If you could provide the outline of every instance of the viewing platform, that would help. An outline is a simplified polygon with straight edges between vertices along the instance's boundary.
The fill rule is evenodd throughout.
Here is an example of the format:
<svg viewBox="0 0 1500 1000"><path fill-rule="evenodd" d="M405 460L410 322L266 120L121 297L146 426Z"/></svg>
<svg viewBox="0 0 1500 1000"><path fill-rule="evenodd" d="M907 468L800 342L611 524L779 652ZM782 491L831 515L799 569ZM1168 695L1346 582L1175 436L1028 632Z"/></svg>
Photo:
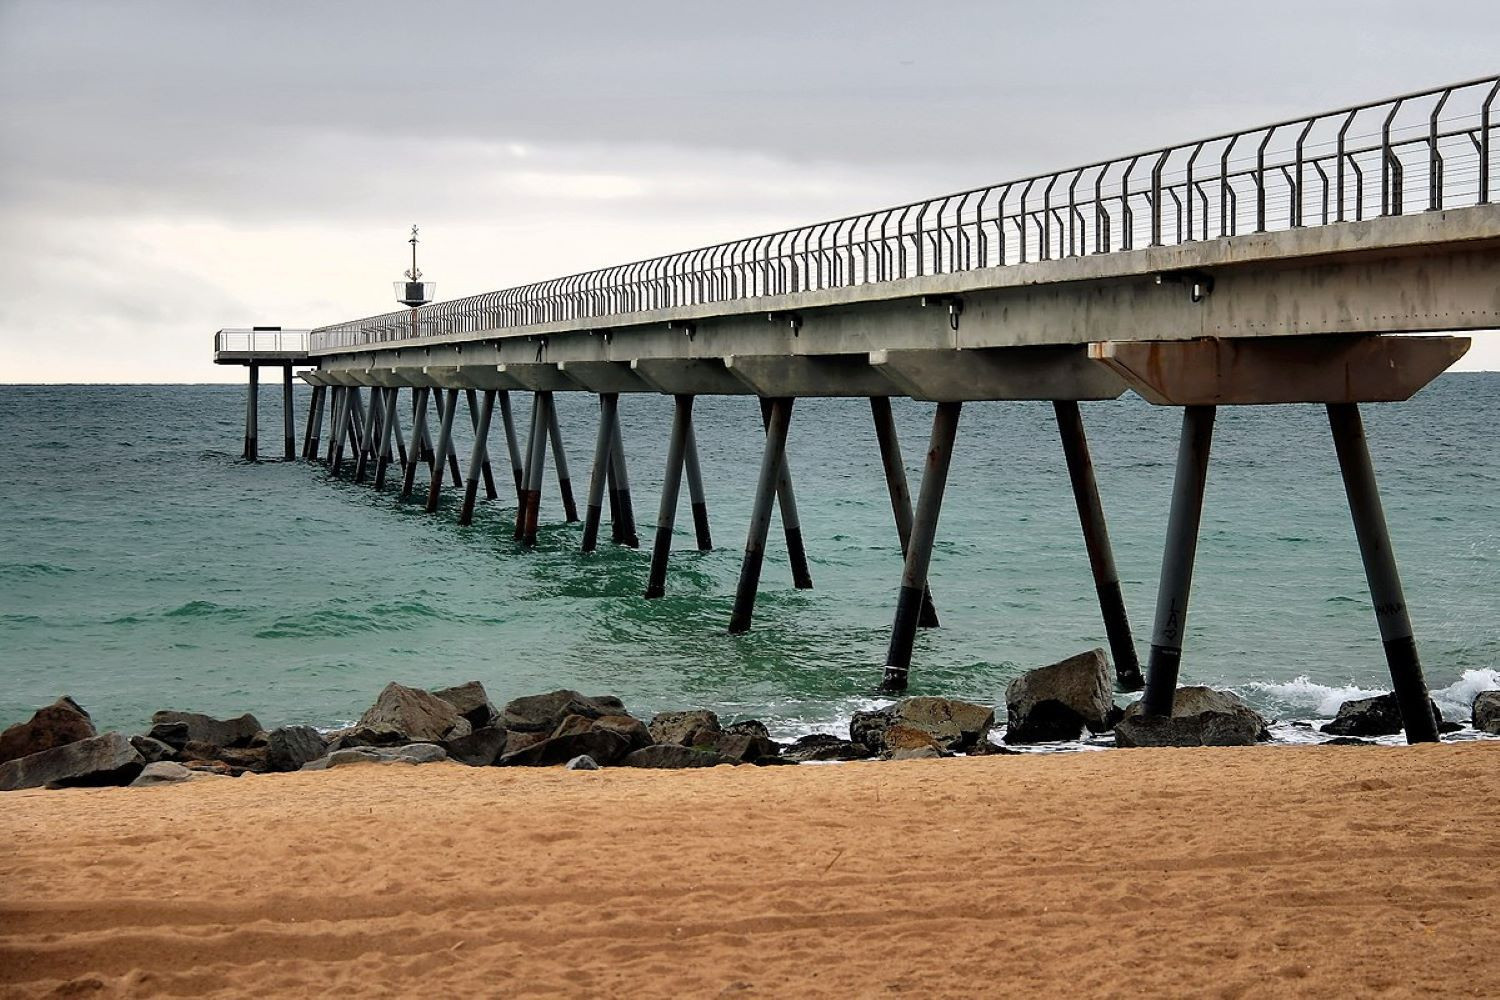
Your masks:
<svg viewBox="0 0 1500 1000"><path fill-rule="evenodd" d="M216 332L214 340L214 363L224 365L276 365L311 364L308 358L310 329L284 329L278 326L257 326L246 329L222 329Z"/></svg>

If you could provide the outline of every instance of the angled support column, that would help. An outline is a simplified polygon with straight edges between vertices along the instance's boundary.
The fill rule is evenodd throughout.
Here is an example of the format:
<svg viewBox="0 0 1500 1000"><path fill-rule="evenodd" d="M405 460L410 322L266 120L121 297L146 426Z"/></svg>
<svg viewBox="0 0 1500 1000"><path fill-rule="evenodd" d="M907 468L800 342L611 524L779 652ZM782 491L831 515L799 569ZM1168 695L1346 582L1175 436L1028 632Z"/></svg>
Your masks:
<svg viewBox="0 0 1500 1000"><path fill-rule="evenodd" d="M367 418L362 429L356 460L354 479L356 483L364 482L370 461L375 458L375 440L379 433L377 415L382 409L381 387L372 386L370 390L370 403Z"/></svg>
<svg viewBox="0 0 1500 1000"><path fill-rule="evenodd" d="M248 368L247 404L243 458L250 461L258 461L258 405L259 365L251 363Z"/></svg>
<svg viewBox="0 0 1500 1000"><path fill-rule="evenodd" d="M452 427L457 408L458 389L447 389L443 405L435 458L425 511L432 513L438 509L443 483L445 466L450 458L456 463L456 458L452 453ZM455 483L458 478L455 472Z"/></svg>
<svg viewBox="0 0 1500 1000"><path fill-rule="evenodd" d="M509 390L500 390L498 396L506 445L513 476L518 505L523 495L523 460L519 446L512 408Z"/></svg>
<svg viewBox="0 0 1500 1000"><path fill-rule="evenodd" d="M388 469L392 456L392 438L399 440L399 431L396 426L399 389L392 387L384 389L382 398L383 410L374 483L374 489L378 491L383 490L386 481Z"/></svg>
<svg viewBox="0 0 1500 1000"><path fill-rule="evenodd" d="M587 553L596 551L598 531L601 518L604 493L609 475L615 423L618 409L618 393L599 393L600 414L596 445L591 471L581 551Z"/></svg>
<svg viewBox="0 0 1500 1000"><path fill-rule="evenodd" d="M694 396L679 393L675 398L675 407L656 529L656 533L645 596L648 600L661 597L665 595L665 582L679 497L686 446L691 427L691 416Z"/></svg>
<svg viewBox="0 0 1500 1000"><path fill-rule="evenodd" d="M330 406L329 431L329 442L326 463L333 474L337 475L337 463L341 458L341 450L346 427L345 412L347 401L347 387L335 385Z"/></svg>
<svg viewBox="0 0 1500 1000"><path fill-rule="evenodd" d="M527 547L535 547L538 533L540 501L545 472L552 398L550 392L541 391L536 393L536 399L526 475L526 497L524 506L525 516L521 537L522 544Z"/></svg>
<svg viewBox="0 0 1500 1000"><path fill-rule="evenodd" d="M565 520L569 523L577 522L579 518L558 419L555 402L549 394L548 414L549 418L548 431L557 472L558 481L565 514Z"/></svg>
<svg viewBox="0 0 1500 1000"><path fill-rule="evenodd" d="M421 457L423 442L427 435L426 418L429 397L432 391L429 387L418 386L413 391L413 422L411 440L407 455L408 459L403 470L403 483L400 496L403 501L413 493L417 468L422 461Z"/></svg>
<svg viewBox="0 0 1500 1000"><path fill-rule="evenodd" d="M912 505L907 478L889 398L881 396L870 396L869 400L901 551L904 560L909 550L913 519ZM919 627L934 628L940 625L928 586L924 586L922 603L918 619Z"/></svg>
<svg viewBox="0 0 1500 1000"><path fill-rule="evenodd" d="M444 425L449 426L450 440L448 449L440 454L435 454L434 463L438 466L446 464L451 475L452 486L461 487L462 483L456 452L451 446L451 434L452 420L447 411L457 405L457 389L440 390L435 395L435 402L439 410L440 427Z"/></svg>
<svg viewBox="0 0 1500 1000"><path fill-rule="evenodd" d="M538 421L541 414L540 392L533 392L531 411L523 455L524 461L521 473L516 520L514 528L514 539L519 541L524 537L529 506L533 464L533 456L536 450L537 438L540 429Z"/></svg>
<svg viewBox="0 0 1500 1000"><path fill-rule="evenodd" d="M1141 707L1144 715L1171 716L1180 664L1202 506L1210 453L1216 406L1194 405L1185 407L1158 592L1152 640Z"/></svg>
<svg viewBox="0 0 1500 1000"><path fill-rule="evenodd" d="M319 385L312 387L302 449L302 459L315 461L318 455L320 440L320 426L322 418L322 409L326 387Z"/></svg>
<svg viewBox="0 0 1500 1000"><path fill-rule="evenodd" d="M1057 400L1053 405L1102 616L1119 686L1126 691L1140 690L1144 683L1121 589L1085 431L1077 400Z"/></svg>
<svg viewBox="0 0 1500 1000"><path fill-rule="evenodd" d="M492 488L492 477L483 475L488 468L487 442L495 399L496 390L485 390L482 403L475 417L474 443L459 522L463 526L471 523L481 476L491 485L489 496L492 500L495 495Z"/></svg>
<svg viewBox="0 0 1500 1000"><path fill-rule="evenodd" d="M471 467L470 478L482 474L487 500L495 500L497 495L486 441L482 454L480 470L476 471ZM471 428L477 436L480 429L479 407L475 389L466 389L466 402L471 421ZM489 395L491 411L493 408L493 398L495 390L486 390ZM488 432L489 421L485 420L484 424L486 436Z"/></svg>
<svg viewBox="0 0 1500 1000"><path fill-rule="evenodd" d="M777 485L777 497L795 589L813 589L813 583L806 554L788 461L783 454ZM769 428L770 410L770 399L761 397L763 424Z"/></svg>
<svg viewBox="0 0 1500 1000"><path fill-rule="evenodd" d="M639 538L635 520L621 425L618 414L614 423L609 482L612 525L612 540L627 547L639 548Z"/></svg>
<svg viewBox="0 0 1500 1000"><path fill-rule="evenodd" d="M293 409L293 374L292 365L288 364L283 366L283 414L284 436L284 460L291 461L296 459L295 444L295 415Z"/></svg>
<svg viewBox="0 0 1500 1000"><path fill-rule="evenodd" d="M791 396L768 399L765 446L752 511L748 536L729 626L730 634L747 632L752 620L771 517L771 509L784 466L786 445L794 400Z"/></svg>
<svg viewBox="0 0 1500 1000"><path fill-rule="evenodd" d="M407 448L406 439L403 433L400 421L399 398L400 388L393 388L390 393L397 401L397 408L391 411L392 435L395 445L398 467L404 471L407 461ZM390 460L391 456L387 453L386 458Z"/></svg>
<svg viewBox="0 0 1500 1000"><path fill-rule="evenodd" d="M962 404L958 402L942 402L937 405L925 468L906 557L881 690L887 692L900 692L907 688L910 664L943 497L945 491Z"/></svg>
<svg viewBox="0 0 1500 1000"><path fill-rule="evenodd" d="M693 425L689 422L684 459L684 466L689 488L689 493L697 546L700 551L711 551L713 547L695 432Z"/></svg>
<svg viewBox="0 0 1500 1000"><path fill-rule="evenodd" d="M1328 403L1327 412L1374 609L1408 743L1437 742L1440 738L1419 658L1358 405L1354 403Z"/></svg>

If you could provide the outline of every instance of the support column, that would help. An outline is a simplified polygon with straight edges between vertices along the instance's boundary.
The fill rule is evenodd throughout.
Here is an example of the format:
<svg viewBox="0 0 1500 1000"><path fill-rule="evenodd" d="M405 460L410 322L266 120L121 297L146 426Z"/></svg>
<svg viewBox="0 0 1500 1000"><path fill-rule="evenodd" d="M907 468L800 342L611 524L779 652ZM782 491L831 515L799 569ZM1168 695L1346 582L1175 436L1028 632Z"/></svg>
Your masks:
<svg viewBox="0 0 1500 1000"><path fill-rule="evenodd" d="M521 475L516 518L514 529L514 540L521 541L525 531L531 491L533 460L539 428L538 421L541 409L539 392L533 392L531 412L525 444L524 459Z"/></svg>
<svg viewBox="0 0 1500 1000"><path fill-rule="evenodd" d="M332 398L329 405L329 422L328 426L329 440L326 463L331 472L334 468L343 431L343 414L347 387L335 386L332 392Z"/></svg>
<svg viewBox="0 0 1500 1000"><path fill-rule="evenodd" d="M698 551L711 551L713 546L694 426L689 421L684 458L684 466L688 483L692 514Z"/></svg>
<svg viewBox="0 0 1500 1000"><path fill-rule="evenodd" d="M333 467L334 475L340 474L346 446L358 447L358 426L356 419L358 408L358 388L350 386L344 389L344 397L340 420L340 431L338 448Z"/></svg>
<svg viewBox="0 0 1500 1000"><path fill-rule="evenodd" d="M639 548L639 539L635 520L621 425L618 415L614 423L610 470L611 480L612 537L615 542L631 548Z"/></svg>
<svg viewBox="0 0 1500 1000"><path fill-rule="evenodd" d="M784 464L786 444L794 399L790 397L777 397L764 401L769 403L766 428L766 441L753 505L749 531L729 627L732 634L748 631L752 619L771 516L771 507Z"/></svg>
<svg viewBox="0 0 1500 1000"><path fill-rule="evenodd" d="M519 505L523 492L523 464L514 421L509 390L500 390L498 395L505 438L514 481L517 500Z"/></svg>
<svg viewBox="0 0 1500 1000"><path fill-rule="evenodd" d="M447 465L453 487L462 487L462 482L456 452L451 446L451 434L452 420L447 411L457 405L457 389L448 389L445 396L443 391L438 392L434 398L439 412L440 428L444 423L450 428L450 447L440 454L435 454L434 466Z"/></svg>
<svg viewBox="0 0 1500 1000"><path fill-rule="evenodd" d="M1214 405L1185 406L1158 593L1152 640L1141 707L1144 715L1171 716L1175 699L1198 534L1216 410Z"/></svg>
<svg viewBox="0 0 1500 1000"><path fill-rule="evenodd" d="M902 577L882 686L884 692L900 692L907 688L909 668L944 493L962 406L961 402L942 402L937 405L925 467Z"/></svg>
<svg viewBox="0 0 1500 1000"><path fill-rule="evenodd" d="M319 385L312 387L309 403L309 409L305 424L304 437L301 454L303 460L316 460L319 435L319 425L321 421L321 413L325 387Z"/></svg>
<svg viewBox="0 0 1500 1000"><path fill-rule="evenodd" d="M487 442L495 398L496 390L485 390L481 407L475 415L474 443L459 522L463 526L471 523L480 479L483 475L488 485L490 499L494 499L493 478L484 474L488 469Z"/></svg>
<svg viewBox="0 0 1500 1000"><path fill-rule="evenodd" d="M392 435L396 451L396 460L400 469L404 470L407 463L407 446L400 422L400 415L399 399L400 387L391 389L391 394L397 400L396 408L391 411ZM390 461L391 457L387 452L386 459Z"/></svg>
<svg viewBox="0 0 1500 1000"><path fill-rule="evenodd" d="M526 486L525 517L521 540L525 547L535 547L538 532L540 501L545 472L552 398L550 392L537 392L530 451L526 472L527 479Z"/></svg>
<svg viewBox="0 0 1500 1000"><path fill-rule="evenodd" d="M691 428L691 416L694 397L689 394L676 394L674 416L669 442L654 544L645 596L649 600L664 596L666 575L680 491L686 444Z"/></svg>
<svg viewBox="0 0 1500 1000"><path fill-rule="evenodd" d="M618 393L601 393L599 397L600 405L600 414L596 445L591 471L581 551L587 553L595 551L605 488L609 475L615 423L617 418Z"/></svg>
<svg viewBox="0 0 1500 1000"><path fill-rule="evenodd" d="M1057 400L1053 405L1107 637L1114 663L1117 683L1124 691L1140 690L1144 683L1122 593L1079 405L1075 400Z"/></svg>
<svg viewBox="0 0 1500 1000"><path fill-rule="evenodd" d="M777 497L795 589L812 589L813 585L804 545L788 460L783 456L777 487ZM761 403L763 425L769 426L770 400L762 396Z"/></svg>
<svg viewBox="0 0 1500 1000"><path fill-rule="evenodd" d="M556 411L555 401L549 392L548 412L549 416L548 431L556 467L560 491L565 513L565 518L568 523L573 523L579 520L578 514Z"/></svg>
<svg viewBox="0 0 1500 1000"><path fill-rule="evenodd" d="M383 411L374 484L374 489L378 491L383 490L386 480L388 468L392 457L392 438L395 434L399 440L399 433L396 429L396 419L399 389L389 386L383 392Z"/></svg>
<svg viewBox="0 0 1500 1000"><path fill-rule="evenodd" d="M458 389L447 389L441 412L441 420L431 481L425 510L429 513L435 512L439 505L446 462L452 457L452 427L457 408ZM455 471L455 483L458 476Z"/></svg>
<svg viewBox="0 0 1500 1000"><path fill-rule="evenodd" d="M258 426L258 398L259 366L253 363L249 365L248 376L247 405L243 457L250 461L258 460L258 446L257 442Z"/></svg>
<svg viewBox="0 0 1500 1000"><path fill-rule="evenodd" d="M482 474L487 500L495 500L497 495L486 441L482 454L480 471L470 470L470 478ZM471 428L478 436L480 425L476 395L476 390L471 388L465 391L468 410L471 420ZM486 390L490 395L490 405L492 411L494 390ZM488 433L489 421L485 421L485 433Z"/></svg>
<svg viewBox="0 0 1500 1000"><path fill-rule="evenodd" d="M368 419L364 421L357 454L354 480L357 484L364 482L370 461L375 458L375 440L379 433L377 415L382 409L381 388L373 385L370 389L370 403L368 411Z"/></svg>
<svg viewBox="0 0 1500 1000"><path fill-rule="evenodd" d="M1440 738L1415 643L1411 624L1358 406L1354 403L1328 403L1327 412L1356 535L1396 697L1408 743L1437 742Z"/></svg>
<svg viewBox="0 0 1500 1000"><path fill-rule="evenodd" d="M284 435L284 460L291 461L296 459L295 446L295 417L293 409L293 374L292 365L288 364L283 366L283 413Z"/></svg>
<svg viewBox="0 0 1500 1000"><path fill-rule="evenodd" d="M903 561L909 550L913 518L912 505L907 478L889 398L872 396L869 400ZM929 586L924 586L922 602L918 618L918 627L929 628L940 627Z"/></svg>
<svg viewBox="0 0 1500 1000"><path fill-rule="evenodd" d="M413 423L411 441L408 451L408 459L403 471L403 483L400 496L403 500L412 495L417 467L421 462L422 446L426 435L426 414L431 388L419 386L414 389L413 398Z"/></svg>

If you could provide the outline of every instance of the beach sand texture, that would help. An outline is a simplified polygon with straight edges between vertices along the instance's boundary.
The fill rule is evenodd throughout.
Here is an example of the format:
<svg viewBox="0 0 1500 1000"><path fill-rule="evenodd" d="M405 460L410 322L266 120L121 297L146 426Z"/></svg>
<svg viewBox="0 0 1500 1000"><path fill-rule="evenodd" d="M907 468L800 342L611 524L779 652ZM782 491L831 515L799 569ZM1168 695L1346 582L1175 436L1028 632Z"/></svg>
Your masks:
<svg viewBox="0 0 1500 1000"><path fill-rule="evenodd" d="M18 792L0 797L0 995L785 997L966 996L1500 996L1500 743L1457 746L1160 750L686 772L541 770L379 765L148 788Z"/></svg>

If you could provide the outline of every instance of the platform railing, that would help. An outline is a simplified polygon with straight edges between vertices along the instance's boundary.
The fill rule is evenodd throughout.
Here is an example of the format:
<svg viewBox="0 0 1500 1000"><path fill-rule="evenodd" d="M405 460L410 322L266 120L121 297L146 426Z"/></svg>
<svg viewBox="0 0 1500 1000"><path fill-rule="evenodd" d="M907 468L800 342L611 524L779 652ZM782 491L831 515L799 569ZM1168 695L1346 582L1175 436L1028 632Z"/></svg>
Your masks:
<svg viewBox="0 0 1500 1000"><path fill-rule="evenodd" d="M567 320L620 317L640 312L1098 254L1494 202L1497 197L1500 76L1491 76L816 224L315 329L310 349L326 350L440 335L496 330Z"/></svg>
<svg viewBox="0 0 1500 1000"><path fill-rule="evenodd" d="M284 354L306 353L309 348L311 330L277 330L227 329L215 333L214 348L216 354L249 354L253 353Z"/></svg>

